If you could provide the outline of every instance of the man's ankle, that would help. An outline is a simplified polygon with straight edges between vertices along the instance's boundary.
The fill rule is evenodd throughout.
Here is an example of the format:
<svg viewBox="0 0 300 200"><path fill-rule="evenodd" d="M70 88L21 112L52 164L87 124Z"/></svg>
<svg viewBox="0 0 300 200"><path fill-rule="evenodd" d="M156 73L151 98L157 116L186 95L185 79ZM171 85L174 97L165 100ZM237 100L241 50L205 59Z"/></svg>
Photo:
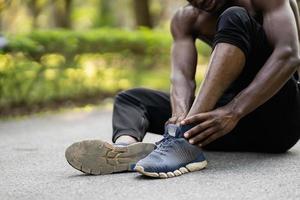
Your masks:
<svg viewBox="0 0 300 200"><path fill-rule="evenodd" d="M127 145L132 144L138 142L138 140L136 138L129 135L123 135L119 137L118 137L115 142L115 144L129 144Z"/></svg>

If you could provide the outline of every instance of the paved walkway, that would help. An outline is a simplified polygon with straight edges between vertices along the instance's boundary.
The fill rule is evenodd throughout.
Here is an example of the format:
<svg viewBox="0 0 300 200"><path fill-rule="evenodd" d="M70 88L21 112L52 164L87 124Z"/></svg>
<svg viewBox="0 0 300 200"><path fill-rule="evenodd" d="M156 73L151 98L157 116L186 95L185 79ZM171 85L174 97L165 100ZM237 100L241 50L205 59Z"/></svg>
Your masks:
<svg viewBox="0 0 300 200"><path fill-rule="evenodd" d="M111 127L111 111L94 110L90 112L71 112L41 116L35 116L30 118L0 122L0 167L1 171L0 182L0 200L19 199L65 199L107 200L112 199L132 200L137 199L149 200L204 199L235 199L239 200L244 199L300 199L300 144L296 145L288 154L278 155L247 153L206 152L209 163L208 168L200 172L191 173L177 178L162 180L144 178L136 173L125 173L101 176L86 176L70 167L65 160L64 151L67 146L76 141L96 138L110 141ZM154 141L160 139L159 135L148 134L146 141Z"/></svg>

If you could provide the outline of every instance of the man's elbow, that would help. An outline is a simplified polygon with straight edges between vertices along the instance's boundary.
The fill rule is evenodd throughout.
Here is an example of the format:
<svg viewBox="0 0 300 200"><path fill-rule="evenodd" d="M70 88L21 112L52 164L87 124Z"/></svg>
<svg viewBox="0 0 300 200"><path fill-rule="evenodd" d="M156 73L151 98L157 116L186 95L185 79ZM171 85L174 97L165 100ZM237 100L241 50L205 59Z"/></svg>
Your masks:
<svg viewBox="0 0 300 200"><path fill-rule="evenodd" d="M281 48L280 48L279 52L278 52L280 56L279 57L287 63L289 67L293 69L294 70L298 69L300 65L300 58L298 50L294 49L296 48L288 47L283 47Z"/></svg>
<svg viewBox="0 0 300 200"><path fill-rule="evenodd" d="M297 70L300 66L300 60L299 56L294 56L296 57L291 57L289 60L290 64L292 69Z"/></svg>

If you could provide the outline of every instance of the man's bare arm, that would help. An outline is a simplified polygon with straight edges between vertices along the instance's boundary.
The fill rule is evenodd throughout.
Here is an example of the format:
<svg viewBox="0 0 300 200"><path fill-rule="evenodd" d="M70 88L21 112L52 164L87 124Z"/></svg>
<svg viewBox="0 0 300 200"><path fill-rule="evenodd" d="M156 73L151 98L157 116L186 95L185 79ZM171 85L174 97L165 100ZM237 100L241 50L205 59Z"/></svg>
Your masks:
<svg viewBox="0 0 300 200"><path fill-rule="evenodd" d="M300 28L299 13L299 9L297 3L297 1L295 0L289 0L291 8L292 8L293 13L296 20L296 24L298 32L298 38L300 39ZM299 43L300 41L300 40L298 40Z"/></svg>
<svg viewBox="0 0 300 200"><path fill-rule="evenodd" d="M181 124L188 124L197 123L197 125L185 133L185 137L193 144L197 144L202 147L223 136L233 130L233 129L241 118L257 108L269 99L289 80L300 64L298 37L296 22L288 0L256 0L263 12L264 20L263 26L270 44L274 46L274 51L265 64L248 87L243 90L228 104L208 112L202 113L189 117L181 122Z"/></svg>
<svg viewBox="0 0 300 200"><path fill-rule="evenodd" d="M299 52L299 48L298 37L296 21L288 0L259 0L263 9L264 19L264 29L270 42L273 46L274 50L271 56L252 82L251 84L238 95L234 99L230 104L233 110L236 111L241 118L246 115L261 105L273 96L287 81L295 72L300 65Z"/></svg>
<svg viewBox="0 0 300 200"><path fill-rule="evenodd" d="M195 91L196 86L195 79L196 68L197 62L197 51L195 45L195 39L192 35L191 28L196 18L196 13L192 10L188 10L182 7L175 15L172 20L171 25L171 31L174 41L172 47L172 58L171 89L170 94L171 92L172 117L170 123L176 123L183 119L188 112L193 102Z"/></svg>
<svg viewBox="0 0 300 200"><path fill-rule="evenodd" d="M299 38L298 42L300 43L300 24L299 13L299 9L297 3L297 1L295 0L290 0L290 4L294 14L296 21L297 28L298 34L298 40ZM298 74L300 80L300 65L298 68Z"/></svg>

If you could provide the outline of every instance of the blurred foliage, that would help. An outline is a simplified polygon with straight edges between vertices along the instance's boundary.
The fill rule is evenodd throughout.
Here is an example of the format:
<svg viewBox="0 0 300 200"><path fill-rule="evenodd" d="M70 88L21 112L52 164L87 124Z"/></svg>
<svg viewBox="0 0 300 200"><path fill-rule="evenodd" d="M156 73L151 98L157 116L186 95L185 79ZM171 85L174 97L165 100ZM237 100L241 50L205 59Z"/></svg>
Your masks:
<svg viewBox="0 0 300 200"><path fill-rule="evenodd" d="M55 30L47 31L34 31L28 34L16 35L6 35L10 42L8 47L9 51L16 52L21 52L33 58L38 59L43 55L49 53L60 53L70 58L78 54L89 52L90 53L116 52L129 53L153 56L159 54L165 54L169 52L171 38L167 32L152 31L144 29L136 31L129 31L117 29L107 29L100 29L84 31Z"/></svg>
<svg viewBox="0 0 300 200"><path fill-rule="evenodd" d="M116 0L112 1L106 0L87 0L83 1L77 0L0 0L0 30L6 32L14 33L27 32L37 29L44 28L48 29L55 28L67 28L77 30L105 27L134 28L141 26L145 26L157 28L168 27L169 21L171 17L178 7L188 3L184 0Z"/></svg>
<svg viewBox="0 0 300 200"><path fill-rule="evenodd" d="M168 91L169 87L170 65L170 52L172 40L169 31L170 18L179 7L186 4L186 0L88 0L84 1L72 0L0 0L0 61L0 115L7 114L16 108L46 107L52 104L57 105L66 102L72 102L99 99L114 96L118 91L134 87L146 87ZM196 45L201 51L199 64L205 64L211 49L202 43ZM145 29L146 25L153 30ZM200 71L199 80L203 71Z"/></svg>
<svg viewBox="0 0 300 200"><path fill-rule="evenodd" d="M0 110L9 109L14 107L31 106L37 104L46 104L50 102L76 99L81 98L88 98L112 96L118 91L134 87L148 87L167 91L169 87L171 38L169 32L152 31L145 29L134 31L107 28L105 29L93 30L81 32L77 32L65 30L37 31L27 34L9 35L9 45L0 55ZM207 56L210 52L210 49L202 43L198 43L198 48L201 49L200 64L207 62Z"/></svg>

